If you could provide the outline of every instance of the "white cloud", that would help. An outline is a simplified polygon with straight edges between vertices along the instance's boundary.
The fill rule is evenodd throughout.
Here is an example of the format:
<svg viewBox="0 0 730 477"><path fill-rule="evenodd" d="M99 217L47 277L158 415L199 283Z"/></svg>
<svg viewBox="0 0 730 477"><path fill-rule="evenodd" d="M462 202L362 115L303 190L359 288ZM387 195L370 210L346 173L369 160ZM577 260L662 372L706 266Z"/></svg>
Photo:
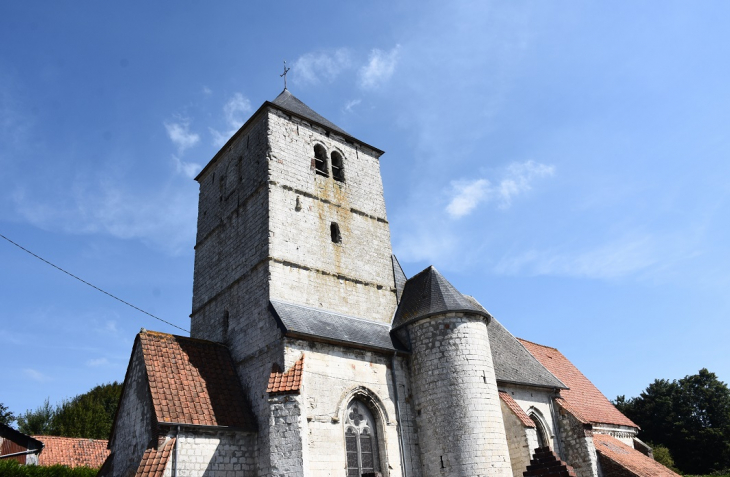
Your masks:
<svg viewBox="0 0 730 477"><path fill-rule="evenodd" d="M458 218L468 214L481 202L486 199L490 191L490 182L484 178L471 181L455 181L451 183L454 190L454 196L448 205L446 209L450 216L454 218Z"/></svg>
<svg viewBox="0 0 730 477"><path fill-rule="evenodd" d="M189 132L189 121L182 121L180 122L165 122L164 124L170 139L178 149L178 154L182 154L186 150L196 145L200 140L200 136L196 133Z"/></svg>
<svg viewBox="0 0 730 477"><path fill-rule="evenodd" d="M203 86L202 91L204 95L210 95L212 94L212 90L206 86Z"/></svg>
<svg viewBox="0 0 730 477"><path fill-rule="evenodd" d="M102 358L92 359L88 360L85 364L90 367L95 367L108 366L110 363L108 359L103 357Z"/></svg>
<svg viewBox="0 0 730 477"><path fill-rule="evenodd" d="M162 187L147 191L132 190L120 187L119 177L107 177L95 180L79 180L72 184L63 196L53 199L42 200L20 187L13 192L13 199L17 212L32 224L46 230L60 230L72 234L105 234L121 239L138 239L167 253L175 255L189 249L194 240L196 216L196 194L173 181L168 187Z"/></svg>
<svg viewBox="0 0 730 477"><path fill-rule="evenodd" d="M555 170L554 166L537 163L531 160L523 163L512 163L507 167L503 178L494 186L488 179L460 180L451 182L451 200L445 209L452 218L459 218L469 214L481 203L496 200L499 204L500 209L510 208L513 198L532 189L532 184L536 179L553 175Z"/></svg>
<svg viewBox="0 0 730 477"><path fill-rule="evenodd" d="M180 158L175 155L172 155L173 162L175 163L176 169L177 172L182 174L189 178L195 178L200 170L202 169L202 166L198 163L182 161Z"/></svg>
<svg viewBox="0 0 730 477"><path fill-rule="evenodd" d="M26 368L22 370L26 376L31 379L38 382L46 382L51 380L50 377L34 369L30 368Z"/></svg>
<svg viewBox="0 0 730 477"><path fill-rule="evenodd" d="M500 208L508 208L511 204L512 198L520 194L531 190L534 179L551 176L554 175L555 168L551 165L541 164L530 160L523 163L514 163L507 167L507 176L500 183L498 189L498 195L501 202Z"/></svg>
<svg viewBox="0 0 730 477"><path fill-rule="evenodd" d="M526 274L531 275L550 275L600 279L616 278L648 270L657 266L669 256L677 256L677 251L671 252L658 240L650 235L621 238L594 248L576 251L548 250L540 251L532 249L517 256L502 258L495 267L495 272L508 275Z"/></svg>
<svg viewBox="0 0 730 477"><path fill-rule="evenodd" d="M244 96L241 92L236 92L226 103L223 108L225 122L228 129L222 132L211 127L209 129L213 138L213 144L219 147L223 146L230 138L243 124L252 110L251 103L249 99Z"/></svg>
<svg viewBox="0 0 730 477"><path fill-rule="evenodd" d="M360 99L352 99L354 100L347 101L344 106L345 111L350 112L352 112L353 108L358 105L361 104L362 100Z"/></svg>
<svg viewBox="0 0 730 477"><path fill-rule="evenodd" d="M400 45L396 45L393 49L387 52L377 49L372 50L367 64L360 69L359 76L359 82L360 86L366 89L372 89L381 85L390 79L394 73L399 56Z"/></svg>
<svg viewBox="0 0 730 477"><path fill-rule="evenodd" d="M317 84L323 81L331 84L343 71L349 69L352 65L351 52L345 48L340 48L333 51L323 51L307 53L298 58L292 66L294 80L298 83L305 84Z"/></svg>

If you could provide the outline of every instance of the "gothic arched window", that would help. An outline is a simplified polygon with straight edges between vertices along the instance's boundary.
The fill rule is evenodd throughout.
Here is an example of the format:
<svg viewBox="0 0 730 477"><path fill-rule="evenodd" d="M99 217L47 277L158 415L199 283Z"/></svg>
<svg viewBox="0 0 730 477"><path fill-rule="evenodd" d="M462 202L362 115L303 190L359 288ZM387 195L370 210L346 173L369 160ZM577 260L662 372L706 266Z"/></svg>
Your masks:
<svg viewBox="0 0 730 477"><path fill-rule="evenodd" d="M340 182L344 182L345 180L343 164L343 158L341 154L336 151L332 151L331 156L332 174L334 179Z"/></svg>
<svg viewBox="0 0 730 477"><path fill-rule="evenodd" d="M314 157L315 173L327 177L328 177L327 155L324 147L320 144L316 144L314 147L314 152L315 158Z"/></svg>
<svg viewBox="0 0 730 477"><path fill-rule="evenodd" d="M378 442L376 432L376 423L372 414L362 401L354 400L348 405L345 421L345 435L347 466L347 477L359 477L364 473L380 472L378 450Z"/></svg>

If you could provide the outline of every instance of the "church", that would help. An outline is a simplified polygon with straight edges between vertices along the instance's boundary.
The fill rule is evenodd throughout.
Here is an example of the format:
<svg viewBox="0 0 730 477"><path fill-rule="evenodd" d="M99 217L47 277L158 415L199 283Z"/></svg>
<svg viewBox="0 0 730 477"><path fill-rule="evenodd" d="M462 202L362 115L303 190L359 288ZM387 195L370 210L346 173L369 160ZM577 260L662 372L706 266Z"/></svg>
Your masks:
<svg viewBox="0 0 730 477"><path fill-rule="evenodd" d="M199 198L190 338L144 330L135 339L109 444L110 455L99 472L100 476L302 477L307 476L467 477L574 476L580 477L677 476L652 459L651 449L635 437L639 427L626 417L557 349L516 338L474 298L462 294L433 266L407 278L392 251L379 162L383 152L342 130L285 90L274 101L265 101L198 174Z"/></svg>

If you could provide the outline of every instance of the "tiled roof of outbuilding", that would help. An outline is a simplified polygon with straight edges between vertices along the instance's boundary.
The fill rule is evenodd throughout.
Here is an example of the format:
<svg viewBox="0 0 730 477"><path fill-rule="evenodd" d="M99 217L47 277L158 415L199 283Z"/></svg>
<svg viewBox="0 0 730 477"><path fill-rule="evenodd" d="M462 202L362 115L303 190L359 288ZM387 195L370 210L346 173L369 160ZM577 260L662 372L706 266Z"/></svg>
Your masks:
<svg viewBox="0 0 730 477"><path fill-rule="evenodd" d="M273 313L284 333L289 336L307 338L363 347L390 351L397 350L404 350L403 346L395 339L391 337L390 326L386 324L349 316L325 310L275 300L271 300L270 304Z"/></svg>
<svg viewBox="0 0 730 477"><path fill-rule="evenodd" d="M349 136L349 134L331 122L314 111L288 91L286 88L285 90L271 102L275 105L298 116L302 117L326 127L327 128Z"/></svg>
<svg viewBox="0 0 730 477"><path fill-rule="evenodd" d="M676 473L659 463L620 441L608 435L593 433L593 440L596 450L599 455L599 461L603 459L609 459L619 466L627 470L632 474L638 477L679 477L679 474Z"/></svg>
<svg viewBox="0 0 730 477"><path fill-rule="evenodd" d="M282 372L277 369L273 370L270 376L267 388L267 393L288 393L300 391L303 372L304 354L299 359L287 372ZM278 368L276 364L274 368Z"/></svg>
<svg viewBox="0 0 730 477"><path fill-rule="evenodd" d="M486 310L462 294L437 271L432 265L410 278L406 283L402 293L401 300L392 323L392 328L396 329L414 320L446 312L465 312L477 314L492 318Z"/></svg>
<svg viewBox="0 0 730 477"><path fill-rule="evenodd" d="M638 428L638 426L620 412L565 356L556 349L519 339L531 354L570 389L561 391L561 396L567 401L568 405L574 409L585 419L592 423L601 423L628 426Z"/></svg>
<svg viewBox="0 0 730 477"><path fill-rule="evenodd" d="M253 431L255 427L253 417L244 399L244 394L228 349L219 343L150 331L143 331L138 336L142 348L156 420L161 423L176 423L198 425L236 427Z"/></svg>
<svg viewBox="0 0 730 477"><path fill-rule="evenodd" d="M77 467L81 466L85 467L96 468L101 467L110 452L107 448L108 441L82 438L75 438L52 436L33 436L34 439L41 441L44 445L43 451L39 455L38 465L42 466L63 465L70 467Z"/></svg>
<svg viewBox="0 0 730 477"><path fill-rule="evenodd" d="M508 393L501 391L500 390L499 395L501 399L508 407L520 420L524 426L532 428L536 427L534 422L530 418L514 400Z"/></svg>
<svg viewBox="0 0 730 477"><path fill-rule="evenodd" d="M159 449L155 448L151 448L146 450L138 467L135 477L162 477L174 447L175 438L169 438Z"/></svg>
<svg viewBox="0 0 730 477"><path fill-rule="evenodd" d="M488 326L488 334L497 382L503 383L529 385L550 388L566 389L566 385L557 378L547 369L496 319L492 318Z"/></svg>

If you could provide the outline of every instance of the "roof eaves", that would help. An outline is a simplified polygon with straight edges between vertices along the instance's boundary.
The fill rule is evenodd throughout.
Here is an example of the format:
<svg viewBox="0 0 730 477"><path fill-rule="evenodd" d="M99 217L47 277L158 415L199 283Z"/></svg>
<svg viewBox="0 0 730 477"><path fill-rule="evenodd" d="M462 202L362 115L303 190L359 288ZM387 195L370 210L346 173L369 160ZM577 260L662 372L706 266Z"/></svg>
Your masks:
<svg viewBox="0 0 730 477"><path fill-rule="evenodd" d="M392 329L392 331L396 331L403 328L408 325L421 320L435 316L441 315L449 313L462 313L481 316L487 319L488 322L493 318L492 315L485 311L483 312L479 310L471 309L453 309L441 310L428 313L410 318L399 325Z"/></svg>

